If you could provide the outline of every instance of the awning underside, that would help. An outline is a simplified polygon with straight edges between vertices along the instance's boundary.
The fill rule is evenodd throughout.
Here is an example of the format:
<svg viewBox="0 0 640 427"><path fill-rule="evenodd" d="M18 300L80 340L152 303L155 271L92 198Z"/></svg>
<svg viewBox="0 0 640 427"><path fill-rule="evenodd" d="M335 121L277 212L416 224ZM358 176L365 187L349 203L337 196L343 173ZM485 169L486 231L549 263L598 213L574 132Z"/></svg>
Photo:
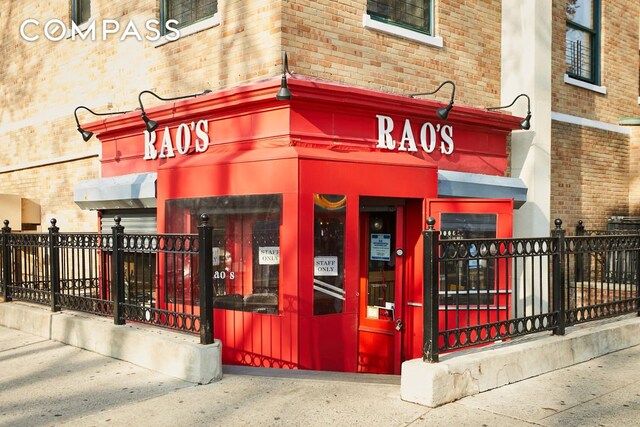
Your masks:
<svg viewBox="0 0 640 427"><path fill-rule="evenodd" d="M116 177L103 178L81 181L74 189L74 202L83 209L88 210L118 209L141 208L156 208L156 188L157 172L146 173L133 174Z"/></svg>
<svg viewBox="0 0 640 427"><path fill-rule="evenodd" d="M527 194L527 188L524 182L519 178L495 176L452 171L438 170L438 197L463 197L489 199L489 198L504 199L514 199L514 208L519 208L526 202Z"/></svg>

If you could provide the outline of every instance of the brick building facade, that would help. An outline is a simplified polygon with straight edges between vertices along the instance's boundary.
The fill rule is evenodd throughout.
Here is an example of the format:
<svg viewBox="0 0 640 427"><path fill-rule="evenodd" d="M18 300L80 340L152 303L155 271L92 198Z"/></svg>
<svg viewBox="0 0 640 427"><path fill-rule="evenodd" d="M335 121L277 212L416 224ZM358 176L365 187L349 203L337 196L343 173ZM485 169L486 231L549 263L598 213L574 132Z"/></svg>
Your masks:
<svg viewBox="0 0 640 427"><path fill-rule="evenodd" d="M41 228L54 216L63 230L93 230L98 222L95 211L82 210L73 202L72 191L77 182L99 177L100 142L95 138L85 144L76 131L73 110L81 104L99 112L132 110L138 107L136 95L147 88L162 96L178 96L208 89L218 91L280 75L282 51L288 51L290 69L297 75L399 95L432 90L447 79L456 82L455 105L480 108L509 104L519 92L531 96L533 117L531 130L513 133L510 173L523 179L529 188L528 202L516 214L516 234L545 234L554 217L561 217L569 227L581 218L590 228L604 228L609 215L640 215L638 127L620 127L620 118L639 116L639 4L621 1L599 2L599 84L578 86L566 76L566 1L433 1L431 36L423 43L366 23L367 1L226 0L217 2L217 13L199 32L188 26L179 40L163 43L128 38L119 41L128 22L143 30L147 20L161 18L165 0L121 1L90 0L90 16L97 24L96 41L64 39L51 42L44 36L44 24L55 18L70 26L75 0L49 3L6 1L0 5L1 74L0 135L3 145L0 167L4 194L16 194L41 206ZM103 41L102 22L116 18L123 27ZM24 27L27 36L38 40L26 41L19 30L28 18L39 22ZM450 93L445 90L427 98L446 102ZM522 99L510 110L524 117ZM80 122L94 121L95 117L80 111ZM160 105L159 101L149 97L144 105Z"/></svg>

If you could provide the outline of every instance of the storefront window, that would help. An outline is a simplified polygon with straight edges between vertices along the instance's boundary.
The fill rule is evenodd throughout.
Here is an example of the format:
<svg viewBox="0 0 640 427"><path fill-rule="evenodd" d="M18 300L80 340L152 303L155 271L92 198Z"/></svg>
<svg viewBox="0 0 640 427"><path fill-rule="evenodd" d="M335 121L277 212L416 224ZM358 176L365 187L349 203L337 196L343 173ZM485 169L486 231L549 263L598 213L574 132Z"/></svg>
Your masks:
<svg viewBox="0 0 640 427"><path fill-rule="evenodd" d="M469 250L470 259L462 261L446 261L441 271L441 304L493 304L495 295L495 260L482 259L479 255L475 245L470 243ZM442 240L471 239L496 238L497 214L489 214L443 213L441 217L441 236Z"/></svg>
<svg viewBox="0 0 640 427"><path fill-rule="evenodd" d="M201 213L207 213L210 218L209 222L213 227L213 285L215 297L214 307L225 309L271 314L278 314L278 298L281 274L280 265L280 236L282 201L282 195L252 195L248 196L228 196L194 199L184 199L167 201L167 229L171 232L180 232L175 227L188 220L191 234L196 232Z"/></svg>
<svg viewBox="0 0 640 427"><path fill-rule="evenodd" d="M346 208L346 196L340 195L314 194L314 315L321 315L343 313L345 299L344 282L344 251Z"/></svg>

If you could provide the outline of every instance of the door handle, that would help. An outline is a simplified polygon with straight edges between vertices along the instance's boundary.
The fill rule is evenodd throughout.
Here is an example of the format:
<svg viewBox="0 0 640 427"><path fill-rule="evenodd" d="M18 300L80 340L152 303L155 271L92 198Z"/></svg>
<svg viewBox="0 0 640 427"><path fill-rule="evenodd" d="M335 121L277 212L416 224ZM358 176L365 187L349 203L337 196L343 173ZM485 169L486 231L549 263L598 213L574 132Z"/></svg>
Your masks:
<svg viewBox="0 0 640 427"><path fill-rule="evenodd" d="M397 331L401 331L403 328L403 323L401 319L399 317L395 322L395 330Z"/></svg>

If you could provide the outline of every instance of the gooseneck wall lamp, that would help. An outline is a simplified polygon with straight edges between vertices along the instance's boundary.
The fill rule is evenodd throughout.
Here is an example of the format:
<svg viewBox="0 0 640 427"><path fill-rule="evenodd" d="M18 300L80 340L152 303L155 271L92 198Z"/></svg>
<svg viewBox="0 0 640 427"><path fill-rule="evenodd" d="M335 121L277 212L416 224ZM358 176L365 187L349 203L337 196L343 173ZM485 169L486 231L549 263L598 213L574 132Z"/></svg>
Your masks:
<svg viewBox="0 0 640 427"><path fill-rule="evenodd" d="M517 96L511 104L505 106L495 107L486 108L487 111L508 108L515 104L518 99L523 96L527 98L527 114L525 118L520 123L521 129L526 130L530 129L530 120L532 115L530 108L530 98L524 93Z"/></svg>
<svg viewBox="0 0 640 427"><path fill-rule="evenodd" d="M80 125L77 114L78 110L83 109L89 112L94 115L99 116L122 114L128 113L130 111L117 112L97 113L93 111L87 107L83 106L78 106L74 111L74 115L77 126L77 130L81 134L84 141L86 142L93 136L93 132L83 129Z"/></svg>
<svg viewBox="0 0 640 427"><path fill-rule="evenodd" d="M450 111L453 107L456 87L452 81L448 80L440 84L437 89L431 92L410 94L409 96L414 99L416 96L429 95L434 94L440 90L445 84L451 84L453 87L449 104L445 107L437 108L436 113L442 120L446 120Z"/></svg>
<svg viewBox="0 0 640 427"><path fill-rule="evenodd" d="M158 99L164 101L168 101L177 100L195 97L211 93L211 90L207 89L200 93L176 97L166 98L161 97L149 90L145 90L139 93L138 98L141 111L141 119L145 122L146 130L150 133L154 131L158 126L158 122L155 121L148 118L144 109L141 98L143 94L147 93L152 95Z"/></svg>
<svg viewBox="0 0 640 427"><path fill-rule="evenodd" d="M286 51L282 51L282 63L283 65L282 70L281 87L276 95L276 99L280 101L287 100L292 100L292 95L287 85L287 78L286 74L289 73L289 75L294 76L291 72L288 67L288 59Z"/></svg>

